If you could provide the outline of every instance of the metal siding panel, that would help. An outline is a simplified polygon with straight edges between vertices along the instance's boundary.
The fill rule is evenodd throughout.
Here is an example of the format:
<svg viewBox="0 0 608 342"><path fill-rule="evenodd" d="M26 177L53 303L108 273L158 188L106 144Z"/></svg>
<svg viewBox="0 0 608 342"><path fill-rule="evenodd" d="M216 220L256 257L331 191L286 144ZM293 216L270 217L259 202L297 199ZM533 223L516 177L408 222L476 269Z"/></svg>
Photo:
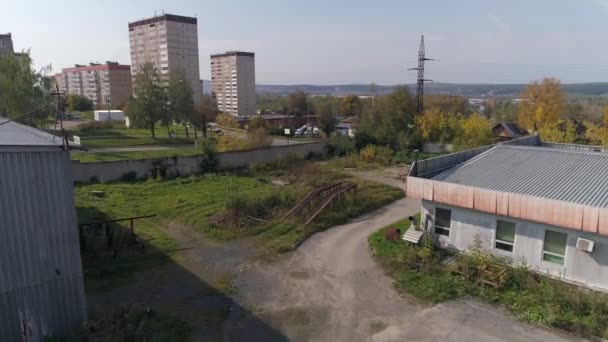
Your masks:
<svg viewBox="0 0 608 342"><path fill-rule="evenodd" d="M586 206L582 209L584 210L582 227L583 231L593 233L598 233L599 213L600 209Z"/></svg>
<svg viewBox="0 0 608 342"><path fill-rule="evenodd" d="M485 190L476 188L474 191L474 209L485 212L490 213L497 213L497 193L493 191Z"/></svg>
<svg viewBox="0 0 608 342"><path fill-rule="evenodd" d="M0 232L4 237L0 242L0 326L2 340L19 340L19 314L32 320L38 339L44 334L60 333L84 320L86 316L86 308L73 195L73 187L68 153L61 151L49 152L0 152L0 204L3 211L0 217ZM59 277L55 272L55 268L61 271Z"/></svg>
<svg viewBox="0 0 608 342"><path fill-rule="evenodd" d="M608 236L608 209L604 208L601 208L599 212L599 218L598 233L602 235Z"/></svg>

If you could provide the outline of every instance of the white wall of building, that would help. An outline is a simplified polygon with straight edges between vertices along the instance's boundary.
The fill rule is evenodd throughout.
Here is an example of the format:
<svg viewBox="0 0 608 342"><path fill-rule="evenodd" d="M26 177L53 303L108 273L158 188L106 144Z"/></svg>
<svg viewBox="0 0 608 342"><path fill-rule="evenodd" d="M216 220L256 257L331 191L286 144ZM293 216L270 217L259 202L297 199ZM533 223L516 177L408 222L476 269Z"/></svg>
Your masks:
<svg viewBox="0 0 608 342"><path fill-rule="evenodd" d="M112 111L104 110L97 110L95 111L94 112L94 120L97 121L125 121L125 116L123 111L117 110L110 110Z"/></svg>
<svg viewBox="0 0 608 342"><path fill-rule="evenodd" d="M476 236L480 239L482 248L497 256L510 258L518 263L526 265L536 271L582 284L586 286L608 290L608 237L590 233L557 227L475 211L427 201L423 201L422 207L421 226L432 232L437 241L443 246L460 250L467 250L474 246ZM542 260L544 239L546 229L568 234L564 263L560 265ZM494 248L497 220L501 220L516 223L515 241L512 253ZM435 211L437 207L451 210L451 220L450 235L446 236L435 234L434 224L435 218ZM578 237L595 241L594 252L588 253L575 248Z"/></svg>

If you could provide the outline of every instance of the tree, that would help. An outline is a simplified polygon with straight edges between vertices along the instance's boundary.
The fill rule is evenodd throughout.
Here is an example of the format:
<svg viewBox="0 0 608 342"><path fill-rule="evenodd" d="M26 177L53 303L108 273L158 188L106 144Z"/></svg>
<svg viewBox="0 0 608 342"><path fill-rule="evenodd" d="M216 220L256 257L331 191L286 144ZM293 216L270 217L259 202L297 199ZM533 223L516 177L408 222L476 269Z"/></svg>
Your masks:
<svg viewBox="0 0 608 342"><path fill-rule="evenodd" d="M455 143L458 149L469 149L491 144L493 136L490 122L477 114L473 114L468 117L461 119L459 134L455 138Z"/></svg>
<svg viewBox="0 0 608 342"><path fill-rule="evenodd" d="M310 109L308 105L308 96L303 90L299 90L295 92L288 95L287 102L287 110L288 114L298 117L305 116Z"/></svg>
<svg viewBox="0 0 608 342"><path fill-rule="evenodd" d="M370 137L380 145L389 145L393 147L407 147L401 145L411 145L416 141L415 118L415 103L408 89L404 86L399 86L392 93L386 96L377 96L375 100L375 110L371 113L367 113L361 116L357 134L363 133Z"/></svg>
<svg viewBox="0 0 608 342"><path fill-rule="evenodd" d="M594 123L586 120L585 125L587 128L586 137L589 143L599 145L603 147L608 147L608 106L603 108L603 113L602 122L599 126L594 124Z"/></svg>
<svg viewBox="0 0 608 342"><path fill-rule="evenodd" d="M81 95L75 94L67 94L66 97L66 105L69 111L89 111L94 109L94 105L93 101L86 97Z"/></svg>
<svg viewBox="0 0 608 342"><path fill-rule="evenodd" d="M207 139L207 126L209 122L215 121L217 116L219 112L215 103L212 97L208 95L204 95L201 99L198 109L192 121L194 125L195 129L195 136L196 134L196 128L201 128L203 132L203 136Z"/></svg>
<svg viewBox="0 0 608 342"><path fill-rule="evenodd" d="M235 117L232 115L224 113L219 113L221 114L218 114L216 119L218 124L223 127L232 128L239 128L239 124Z"/></svg>
<svg viewBox="0 0 608 342"><path fill-rule="evenodd" d="M350 95L349 95L342 98L341 108L344 115L348 117L359 115L361 112L361 104L360 100L358 96Z"/></svg>
<svg viewBox="0 0 608 342"><path fill-rule="evenodd" d="M169 74L169 82L167 90L168 97L170 118L184 125L186 132L186 134L189 138L188 124L192 122L195 111L194 108L193 94L190 82L187 81L185 74L182 70Z"/></svg>
<svg viewBox="0 0 608 342"><path fill-rule="evenodd" d="M145 63L141 68L139 72L136 76L134 88L135 90L135 96L127 107L129 119L133 122L135 126L148 126L151 131L152 137L155 138L155 127L156 123L166 112L166 94L157 69L152 63Z"/></svg>
<svg viewBox="0 0 608 342"><path fill-rule="evenodd" d="M549 126L553 126L559 122L562 113L565 106L565 95L561 88L560 81L555 78L545 78L540 82L536 81L527 86L520 95L522 101L519 106L518 117L518 123L523 127L529 130L537 130L542 127Z"/></svg>
<svg viewBox="0 0 608 342"><path fill-rule="evenodd" d="M329 138L334 129L337 122L336 116L334 112L332 104L326 101L318 106L317 112L318 112L317 116L317 120L320 127L322 131L326 134L327 138Z"/></svg>
<svg viewBox="0 0 608 342"><path fill-rule="evenodd" d="M50 74L51 70L50 66L42 68L41 72L35 72L32 68L32 62L28 51L17 55L9 54L4 56L0 56L0 116L4 115L10 118L15 118L23 115L29 113L24 120L31 124L42 122L54 111L51 107L52 101L50 94L53 90Z"/></svg>

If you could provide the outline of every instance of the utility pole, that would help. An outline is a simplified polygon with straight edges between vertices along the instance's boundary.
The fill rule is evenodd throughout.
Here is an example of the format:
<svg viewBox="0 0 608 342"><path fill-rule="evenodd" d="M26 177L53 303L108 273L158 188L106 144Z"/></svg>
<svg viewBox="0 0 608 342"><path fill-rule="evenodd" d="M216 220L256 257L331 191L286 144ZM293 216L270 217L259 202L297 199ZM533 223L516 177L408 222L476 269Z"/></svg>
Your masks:
<svg viewBox="0 0 608 342"><path fill-rule="evenodd" d="M55 92L51 93L52 96L57 95L57 110L55 120L55 125L53 137L53 143L55 140L55 135L57 127L57 121L61 122L60 123L60 127L63 137L62 137L64 148L65 150L69 150L69 142L68 137L63 125L63 118L65 114L65 109L64 102L62 96L65 95L65 92L60 92L57 84L55 84Z"/></svg>
<svg viewBox="0 0 608 342"><path fill-rule="evenodd" d="M425 61L434 61L434 59L426 58L425 56L424 35L421 36L420 44L418 60L418 67L407 69L410 70L417 70L417 80L416 103L416 118L423 114L424 108L424 82L432 80L425 79L424 76Z"/></svg>
<svg viewBox="0 0 608 342"><path fill-rule="evenodd" d="M111 95L107 95L109 96L106 96L106 101L108 105L108 120L111 124L111 114L112 102Z"/></svg>

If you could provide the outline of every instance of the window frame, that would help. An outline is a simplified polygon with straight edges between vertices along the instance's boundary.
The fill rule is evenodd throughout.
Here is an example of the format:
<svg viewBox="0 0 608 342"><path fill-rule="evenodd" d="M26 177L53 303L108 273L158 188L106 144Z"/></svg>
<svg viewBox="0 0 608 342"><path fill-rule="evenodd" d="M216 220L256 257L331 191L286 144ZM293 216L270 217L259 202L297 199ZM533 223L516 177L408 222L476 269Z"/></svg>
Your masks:
<svg viewBox="0 0 608 342"><path fill-rule="evenodd" d="M496 226L494 232L494 244L493 246L495 250L498 250L502 252L511 254L513 253L516 241L517 231L517 223L515 222L501 219L497 219L496 222ZM514 227L513 242L510 242L503 240L498 239L498 236L499 222L503 222L511 224L513 224ZM497 243L498 244L506 245L511 247L511 250L509 250L497 247Z"/></svg>
<svg viewBox="0 0 608 342"><path fill-rule="evenodd" d="M561 267L565 266L565 261L567 252L568 240L568 233L562 232L556 230L550 229L545 229L543 237L543 241L541 255L541 261L545 263L549 263L553 265L557 265ZM561 234L566 236L564 247L564 254L562 255L552 252L546 251L545 249L547 232L553 232L551 233ZM545 254L555 257L561 258L561 263L556 262L545 259Z"/></svg>
<svg viewBox="0 0 608 342"><path fill-rule="evenodd" d="M453 210L440 207L435 207L434 220L434 234L448 237L450 236L452 217L452 211ZM448 227L441 226L437 224L437 211L439 210L443 210L449 212L449 222L450 226Z"/></svg>

